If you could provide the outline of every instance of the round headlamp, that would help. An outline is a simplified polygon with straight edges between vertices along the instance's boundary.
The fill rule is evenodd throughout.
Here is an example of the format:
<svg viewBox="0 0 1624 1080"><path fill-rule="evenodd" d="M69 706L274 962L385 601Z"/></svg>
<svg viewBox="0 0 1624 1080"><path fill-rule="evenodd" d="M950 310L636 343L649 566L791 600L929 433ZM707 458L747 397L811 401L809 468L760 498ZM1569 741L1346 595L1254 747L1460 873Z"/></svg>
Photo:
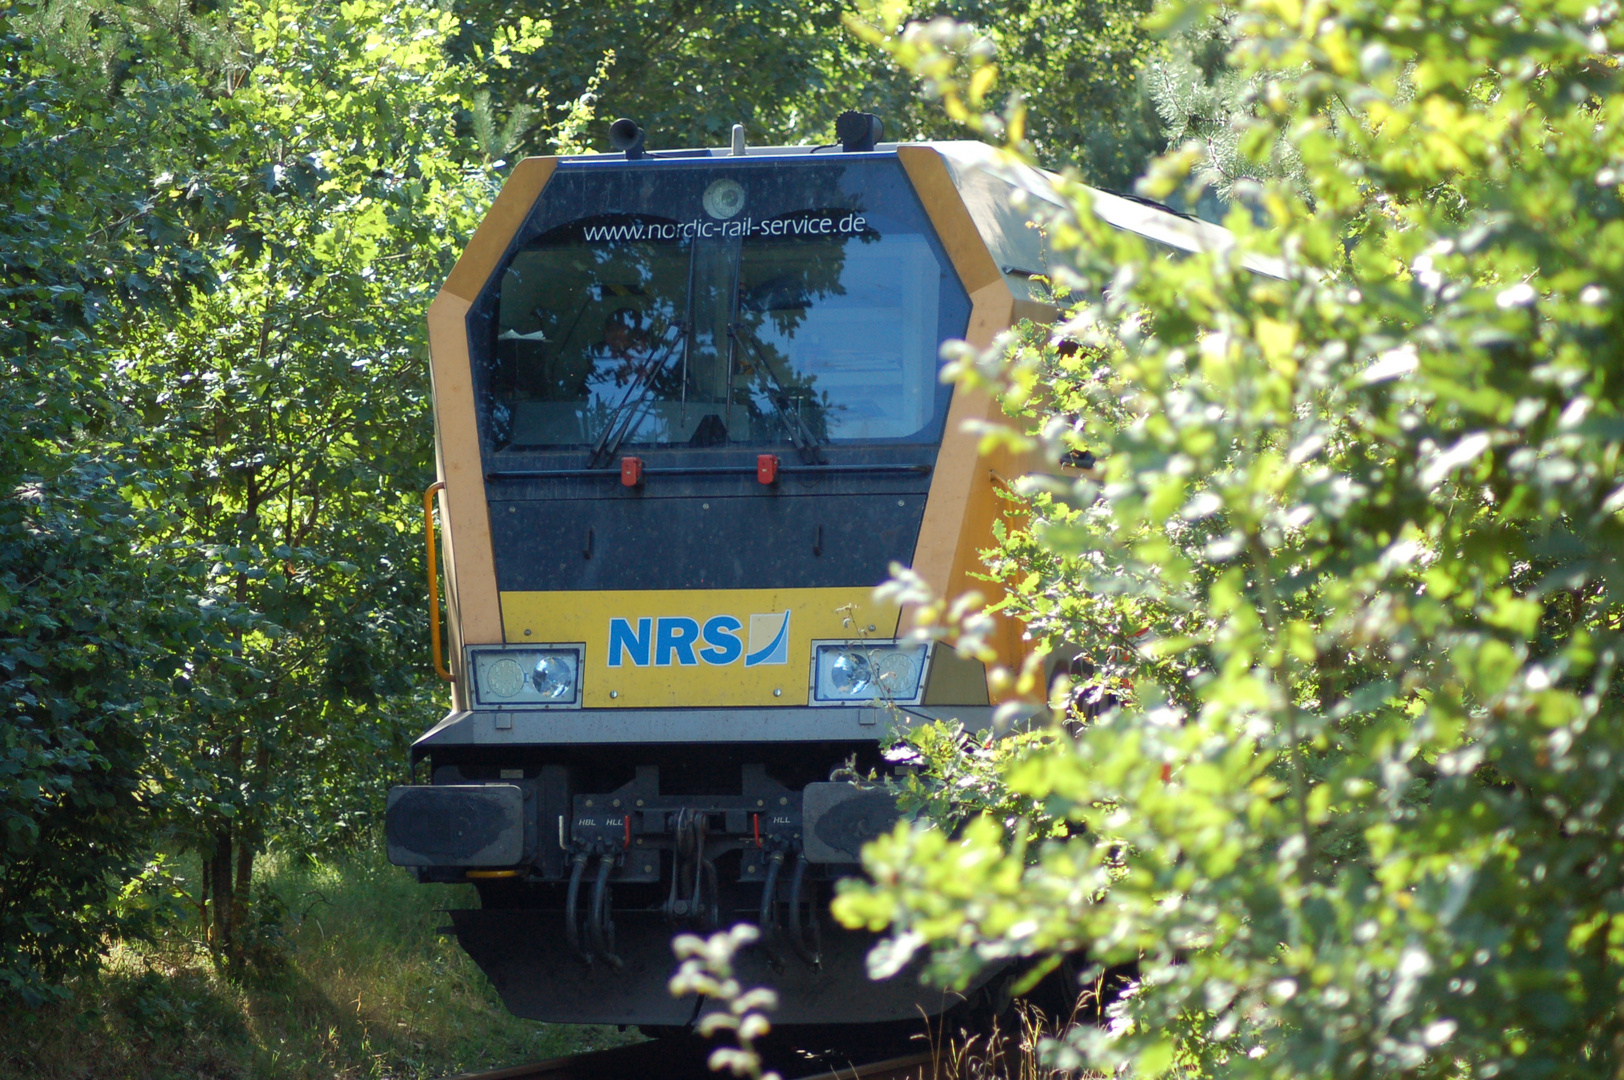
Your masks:
<svg viewBox="0 0 1624 1080"><path fill-rule="evenodd" d="M519 663L515 659L503 657L490 664L485 671L484 686L492 696L503 698L511 698L516 696L524 689L525 675Z"/></svg>
<svg viewBox="0 0 1624 1080"><path fill-rule="evenodd" d="M558 654L548 654L540 657L529 678L536 691L543 699L553 701L570 699L574 696L575 676L574 665Z"/></svg>
<svg viewBox="0 0 1624 1080"><path fill-rule="evenodd" d="M856 696L866 691L873 678L873 670L868 658L863 654L852 651L842 651L833 660L829 670L830 683L836 692L845 696Z"/></svg>
<svg viewBox="0 0 1624 1080"><path fill-rule="evenodd" d="M887 697L911 696L916 690L918 666L912 654L898 650L877 651L873 657L874 680L880 692Z"/></svg>

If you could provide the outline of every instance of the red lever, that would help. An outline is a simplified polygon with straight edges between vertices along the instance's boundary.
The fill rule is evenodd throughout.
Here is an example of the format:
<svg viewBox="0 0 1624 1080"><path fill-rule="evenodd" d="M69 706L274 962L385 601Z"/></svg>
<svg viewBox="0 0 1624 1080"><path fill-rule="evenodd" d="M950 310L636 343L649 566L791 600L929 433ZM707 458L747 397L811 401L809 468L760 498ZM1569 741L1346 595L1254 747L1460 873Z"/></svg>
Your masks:
<svg viewBox="0 0 1624 1080"><path fill-rule="evenodd" d="M623 486L630 488L639 486L642 482L643 464L640 458L632 456L626 456L621 459L620 466L620 478Z"/></svg>
<svg viewBox="0 0 1624 1080"><path fill-rule="evenodd" d="M762 454L757 457L756 477L759 484L768 485L776 483L779 467L779 459L777 455L769 454Z"/></svg>

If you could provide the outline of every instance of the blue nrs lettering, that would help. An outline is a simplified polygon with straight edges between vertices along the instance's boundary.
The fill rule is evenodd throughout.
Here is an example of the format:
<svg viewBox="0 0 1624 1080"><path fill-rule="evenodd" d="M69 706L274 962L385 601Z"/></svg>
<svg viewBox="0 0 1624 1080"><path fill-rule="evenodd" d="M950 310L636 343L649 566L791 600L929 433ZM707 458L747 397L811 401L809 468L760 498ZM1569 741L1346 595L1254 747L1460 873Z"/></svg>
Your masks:
<svg viewBox="0 0 1624 1080"><path fill-rule="evenodd" d="M649 665L652 619L644 617L637 620L637 629L635 635L626 619L611 618L609 627L608 650L608 667L621 667L625 657L629 655L633 666L643 667Z"/></svg>
<svg viewBox="0 0 1624 1080"><path fill-rule="evenodd" d="M659 617L655 637L655 666L671 666L673 655L680 666L693 666L698 663L694 654L694 645L699 637L700 629L696 620L685 617Z"/></svg>
<svg viewBox="0 0 1624 1080"><path fill-rule="evenodd" d="M699 655L708 665L725 665L735 662L743 652L743 645L736 633L743 627L741 621L727 614L711 617L703 626L703 637L708 648L700 650Z"/></svg>
<svg viewBox="0 0 1624 1080"><path fill-rule="evenodd" d="M723 614L710 617L701 625L697 619L683 616L644 617L633 619L612 616L609 621L607 667L688 666L728 666L743 658L745 667L787 664L790 611L749 615L748 648L743 632L747 625L738 617Z"/></svg>

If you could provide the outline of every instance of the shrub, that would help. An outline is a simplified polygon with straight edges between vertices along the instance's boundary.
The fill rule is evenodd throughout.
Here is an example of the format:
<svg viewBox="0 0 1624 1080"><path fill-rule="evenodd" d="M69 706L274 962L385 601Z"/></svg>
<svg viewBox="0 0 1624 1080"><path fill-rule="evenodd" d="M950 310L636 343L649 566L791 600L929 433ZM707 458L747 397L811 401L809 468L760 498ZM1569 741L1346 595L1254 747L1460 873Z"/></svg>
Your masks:
<svg viewBox="0 0 1624 1080"><path fill-rule="evenodd" d="M951 982L999 958L1086 949L1100 962L1138 960L1140 978L1106 1027L1073 1030L1053 1058L1154 1076L1178 1065L1225 1076L1612 1075L1623 1060L1624 714L1614 676L1620 652L1624 317L1624 109L1617 5L1255 0L1235 13L1233 65L1261 88L1236 143L1263 170L1289 140L1295 177L1254 184L1228 219L1237 246L1173 261L1091 219L1084 191L1047 226L1061 255L1053 281L1074 300L1052 336L1030 330L955 365L960 385L992 388L1016 418L1001 436L1052 456L1084 446L1099 458L1100 481L1026 483L1033 522L993 556L1013 610L1049 644L1072 643L1093 660L1092 683L1125 699L1089 723L1077 713L999 761L993 815L974 816L960 832L906 825L865 852L873 885L847 888L837 909L846 923L891 928L883 960L932 946L932 971ZM1197 148L1162 158L1142 186L1164 196L1202 166ZM893 37L898 55L929 63L929 33ZM1202 16L1205 5L1176 2L1161 17L1168 28ZM1020 798L1056 819L1039 837Z"/></svg>

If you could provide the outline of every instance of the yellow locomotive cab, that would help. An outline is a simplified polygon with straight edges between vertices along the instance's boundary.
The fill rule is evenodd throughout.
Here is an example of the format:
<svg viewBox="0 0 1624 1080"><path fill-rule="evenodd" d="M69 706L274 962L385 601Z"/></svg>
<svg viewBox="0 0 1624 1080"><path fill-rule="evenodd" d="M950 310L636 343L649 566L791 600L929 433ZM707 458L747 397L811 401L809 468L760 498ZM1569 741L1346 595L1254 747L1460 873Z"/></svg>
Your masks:
<svg viewBox="0 0 1624 1080"><path fill-rule="evenodd" d="M908 972L877 985L863 973L868 936L813 930L839 876L854 872L862 843L897 820L886 790L850 778L888 770L882 742L894 727L935 717L984 725L995 706L981 664L908 640L909 613L874 598L894 563L909 566L943 597L970 589L1002 506L995 485L1022 464L980 456L972 422L993 416L993 401L940 382L940 346L953 339L984 345L1021 318L1053 318L1030 280L1047 269L1041 237L1017 202L1055 198L1045 173L1002 165L990 149L970 143L644 152L637 137L624 154L520 161L429 311L452 710L415 745L431 781L391 791L387 827L390 857L428 881L475 881L482 908L452 913L459 937L517 1014L550 1021L684 1025L694 1013L666 993L672 933L752 920L765 934L743 972L779 989L778 1023L843 1023L905 1018L942 1007ZM1095 208L1107 220L1176 249L1223 244L1223 231L1101 192ZM1026 644L1008 622L993 636L1000 663L1019 665Z"/></svg>

